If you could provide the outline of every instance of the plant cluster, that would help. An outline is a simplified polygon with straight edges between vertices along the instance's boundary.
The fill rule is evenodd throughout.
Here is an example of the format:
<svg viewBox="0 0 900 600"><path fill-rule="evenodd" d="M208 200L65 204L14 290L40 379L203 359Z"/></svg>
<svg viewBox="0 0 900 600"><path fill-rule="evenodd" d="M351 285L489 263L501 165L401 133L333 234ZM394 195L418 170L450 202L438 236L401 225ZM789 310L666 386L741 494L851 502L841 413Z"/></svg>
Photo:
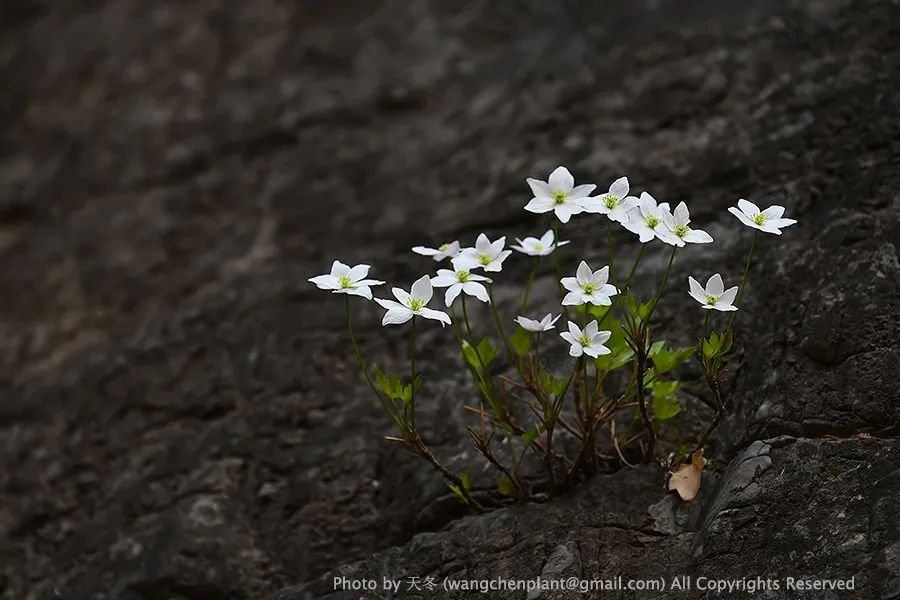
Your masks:
<svg viewBox="0 0 900 600"><path fill-rule="evenodd" d="M678 392L682 385L672 374L679 365L696 356L717 412L698 440L663 459L669 474L668 486L689 501L698 491L704 446L727 408L723 397L724 361L732 348L734 322L760 232L778 235L795 220L783 218L784 207L772 206L764 210L741 198L729 211L754 232L739 285L726 289L722 276L715 272L704 285L689 276L687 293L707 312L696 344L677 348L655 334L653 317L668 284L678 249L714 242L708 233L692 226L689 210L683 201L673 208L645 192L633 197L626 177L615 180L606 192L594 196L595 184L577 185L567 168L557 167L546 181L526 179L534 197L523 207L527 211L550 216L553 226L540 237L527 237L506 249L506 237L493 240L481 233L471 248L454 241L436 248L414 247L413 252L452 266L415 280L410 289L392 288L394 299L373 298L372 288L385 282L368 278L369 265L349 266L335 260L330 273L309 279L321 289L344 294L348 334L361 372L398 431L387 438L428 461L446 480L451 490L473 508L479 509L468 474L451 472L434 454L416 427L416 406L423 380L416 366L416 332L420 322L431 320L452 326L463 363L481 394L476 405L466 407L475 421L466 429L476 449L497 471L497 491L504 497L525 498L558 491L597 471L656 459L659 425L680 412ZM376 301L384 310L383 326L409 325L409 377L367 366L353 332L350 295ZM561 227L582 213L605 215L609 263L596 270L581 259L573 276L564 276L559 249L570 242L560 239ZM500 316L491 285L514 250L534 261L514 320ZM630 288L647 245L655 242L671 248L666 269L651 298L638 298ZM542 261L551 256L559 288L560 314L528 315L531 287ZM613 227L622 227L636 235L641 245L627 274L616 272ZM567 345L572 364L562 372L549 368L541 349L559 338ZM496 338L475 333L469 317L474 305L487 305L496 329ZM530 456L540 462L544 476L524 476L523 463ZM709 330L715 310L730 314L719 330ZM445 310L430 308L435 288L443 289ZM551 334L562 316L565 320L558 337Z"/></svg>

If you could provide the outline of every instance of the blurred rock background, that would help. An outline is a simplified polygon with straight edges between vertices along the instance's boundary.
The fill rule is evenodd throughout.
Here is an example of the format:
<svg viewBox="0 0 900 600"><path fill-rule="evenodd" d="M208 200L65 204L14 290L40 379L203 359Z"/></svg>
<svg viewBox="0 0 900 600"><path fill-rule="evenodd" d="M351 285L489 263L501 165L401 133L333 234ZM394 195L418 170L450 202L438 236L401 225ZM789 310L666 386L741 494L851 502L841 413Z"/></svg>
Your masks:
<svg viewBox="0 0 900 600"><path fill-rule="evenodd" d="M900 364L900 4L888 0L553 2L378 2L9 0L0 5L0 599L235 600L359 597L332 591L331 576L535 577L540 574L856 577L859 598L900 598L900 533L898 527ZM342 303L305 282L338 259L375 265L374 275L404 287L435 264L408 251L412 245L458 239L469 244L480 231L513 237L543 233L545 222L521 210L529 198L525 176L545 177L559 163L602 187L623 173L661 200L683 201L717 243L681 252L659 321L676 343L689 344L701 319L684 286L687 274L739 276L751 233L724 211L740 197L785 205L800 224L763 241L739 322L740 350L731 363L730 412L712 441L702 496L686 506L663 492L661 469L650 466L598 476L564 499L467 516L432 471L380 440L389 424L356 371L343 334ZM420 421L436 452L458 468L481 469L464 436L463 402L475 396L453 353L450 332L432 328L421 337L427 394ZM377 306L358 304L360 338L369 356L392 365L404 355L402 333L380 329ZM572 270L578 254L605 262L605 230L599 218L577 218L567 230ZM711 417L698 381L685 390L686 415L668 434L670 443L692 439L697 424ZM514 256L498 281L498 302L513 317L516 286L530 266ZM638 289L649 294L666 264L663 248L646 257ZM539 278L536 299L549 309L554 285L548 270ZM622 231L616 240L636 250L635 238Z"/></svg>

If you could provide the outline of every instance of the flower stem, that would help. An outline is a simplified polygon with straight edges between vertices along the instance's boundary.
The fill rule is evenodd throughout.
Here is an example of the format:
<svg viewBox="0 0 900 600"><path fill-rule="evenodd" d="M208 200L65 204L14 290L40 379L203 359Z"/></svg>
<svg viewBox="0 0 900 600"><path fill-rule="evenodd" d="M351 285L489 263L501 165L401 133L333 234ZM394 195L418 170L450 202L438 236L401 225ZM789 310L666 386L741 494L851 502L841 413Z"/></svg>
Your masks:
<svg viewBox="0 0 900 600"><path fill-rule="evenodd" d="M389 406L384 398L379 392L375 384L372 380L361 354L361 352L353 331L351 314L349 296L345 294L345 308L346 312L348 333L354 350L357 362L368 384L381 403L384 409L399 428L403 431L402 422L398 418L393 408Z"/></svg>
<svg viewBox="0 0 900 600"><path fill-rule="evenodd" d="M617 280L616 274L615 263L614 247L612 231L612 221L608 219L607 228L608 258L610 273L610 281L614 286Z"/></svg>
<svg viewBox="0 0 900 600"><path fill-rule="evenodd" d="M652 315L660 299L666 288L676 252L677 252L678 246L673 246L673 248L664 276L663 280L653 301L647 320L648 321Z"/></svg>
<svg viewBox="0 0 900 600"><path fill-rule="evenodd" d="M624 290L628 288L638 265L640 262L644 252L646 245L642 243L639 250L628 276L624 286Z"/></svg>
<svg viewBox="0 0 900 600"><path fill-rule="evenodd" d="M711 314L711 310L707 310L703 325L703 338L705 338L707 334Z"/></svg>
<svg viewBox="0 0 900 600"><path fill-rule="evenodd" d="M539 266L542 257L539 255L536 261L527 281L524 292L520 310L520 314L524 315L527 308L531 288Z"/></svg>
<svg viewBox="0 0 900 600"><path fill-rule="evenodd" d="M415 403L416 381L416 316L414 315L412 319L409 351L411 375L411 389L408 419L413 430L415 430Z"/></svg>
<svg viewBox="0 0 900 600"><path fill-rule="evenodd" d="M561 302L565 296L565 290L561 282L562 276L559 255L559 239L560 221L555 219L552 227L554 234L554 249L553 253L557 285ZM568 321L569 315L567 307L563 304L563 311Z"/></svg>
<svg viewBox="0 0 900 600"><path fill-rule="evenodd" d="M745 264L745 266L735 302L734 305L738 306L743 295L751 264L752 258L754 253L757 240L759 234L759 230L755 230ZM730 317L727 329L731 330L738 311L733 311Z"/></svg>
<svg viewBox="0 0 900 600"><path fill-rule="evenodd" d="M487 287L491 311L494 317L497 328L500 335L510 363L515 363L514 356L515 356L510 346L509 341L506 335L504 326L497 310L494 298L491 284L488 284Z"/></svg>

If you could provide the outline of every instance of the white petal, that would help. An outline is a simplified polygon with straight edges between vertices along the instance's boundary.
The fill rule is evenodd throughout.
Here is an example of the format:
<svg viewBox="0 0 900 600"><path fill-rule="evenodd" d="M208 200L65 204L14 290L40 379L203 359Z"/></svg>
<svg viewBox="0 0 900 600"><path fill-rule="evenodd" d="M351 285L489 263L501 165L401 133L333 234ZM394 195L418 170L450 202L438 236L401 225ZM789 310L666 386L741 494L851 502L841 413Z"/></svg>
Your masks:
<svg viewBox="0 0 900 600"><path fill-rule="evenodd" d="M608 210L602 197L592 197L588 198L583 198L578 200L578 204L581 208L583 212L594 214L605 214Z"/></svg>
<svg viewBox="0 0 900 600"><path fill-rule="evenodd" d="M585 261L581 261L577 269L576 274L576 278L579 284L583 285L588 284L592 282L593 273L590 267Z"/></svg>
<svg viewBox="0 0 900 600"><path fill-rule="evenodd" d="M758 230L758 226L744 213L738 209L733 207L729 207L728 211L735 216L744 224L750 227L757 228Z"/></svg>
<svg viewBox="0 0 900 600"><path fill-rule="evenodd" d="M790 226L797 223L797 221L793 219L785 218L776 218L766 222L766 225L776 228L782 228Z"/></svg>
<svg viewBox="0 0 900 600"><path fill-rule="evenodd" d="M444 312L431 309L426 307L427 308L422 308L419 312L420 315L425 318L440 321L444 327L444 325L451 324L451 320L448 314Z"/></svg>
<svg viewBox="0 0 900 600"><path fill-rule="evenodd" d="M492 282L492 280L488 277L472 273L470 273L469 277L469 281L473 281Z"/></svg>
<svg viewBox="0 0 900 600"><path fill-rule="evenodd" d="M626 213L638 207L639 202L638 198L632 196L628 196L621 200L617 208L619 208Z"/></svg>
<svg viewBox="0 0 900 600"><path fill-rule="evenodd" d="M558 166L551 174L548 179L549 188L553 191L571 192L574 187L574 178L568 170L562 166Z"/></svg>
<svg viewBox="0 0 900 600"><path fill-rule="evenodd" d="M354 295L363 297L369 300L372 300L372 294L371 289L367 286L357 286L352 288L348 288L344 290L335 290L335 292L339 292L343 291L349 295Z"/></svg>
<svg viewBox="0 0 900 600"><path fill-rule="evenodd" d="M689 281L690 295L696 300L702 304L706 303L705 302L705 298L706 294L704 287L695 279L691 276L689 276L688 281Z"/></svg>
<svg viewBox="0 0 900 600"><path fill-rule="evenodd" d="M353 282L359 281L365 278L368 274L370 267L371 266L364 264L353 266L348 273L348 275Z"/></svg>
<svg viewBox="0 0 900 600"><path fill-rule="evenodd" d="M640 205L643 215L648 216L655 215L657 207L657 202L653 196L646 192L642 192L640 199Z"/></svg>
<svg viewBox="0 0 900 600"><path fill-rule="evenodd" d="M350 267L342 262L335 260L333 263L331 271L331 275L337 278L348 275L350 271Z"/></svg>
<svg viewBox="0 0 900 600"><path fill-rule="evenodd" d="M596 286L603 286L608 281L609 271L609 266L605 266L593 273L590 282Z"/></svg>
<svg viewBox="0 0 900 600"><path fill-rule="evenodd" d="M753 216L760 213L759 208L755 204L744 199L738 199L738 208L748 216Z"/></svg>
<svg viewBox="0 0 900 600"><path fill-rule="evenodd" d="M584 300L596 306L610 306L612 303L610 296L604 295L596 292L590 296L586 295L583 296Z"/></svg>
<svg viewBox="0 0 900 600"><path fill-rule="evenodd" d="M407 308L403 307L404 308L391 309L386 312L383 318L382 325L397 325L402 324L410 320L413 316L413 312Z"/></svg>
<svg viewBox="0 0 900 600"><path fill-rule="evenodd" d="M320 289L329 290L340 289L340 282L333 276L329 274L317 276L307 280L315 285Z"/></svg>
<svg viewBox="0 0 900 600"><path fill-rule="evenodd" d="M540 240L538 240L541 245L545 247L549 247L553 245L555 240L554 239L554 233L552 229L547 231L541 236Z"/></svg>
<svg viewBox="0 0 900 600"><path fill-rule="evenodd" d="M557 217L561 223L568 223L571 217L572 216L581 213L583 209L580 205L573 203L566 203L562 204L557 204L554 209Z"/></svg>
<svg viewBox="0 0 900 600"><path fill-rule="evenodd" d="M489 302L489 296L486 288L482 284L471 281L463 284L462 288L465 293L476 298L481 301L487 303Z"/></svg>
<svg viewBox="0 0 900 600"><path fill-rule="evenodd" d="M476 268L480 268L482 266L474 250L475 249L467 249L458 256L451 260L451 264L453 265L455 271L469 271Z"/></svg>
<svg viewBox="0 0 900 600"><path fill-rule="evenodd" d="M713 242L713 238L706 232L702 230L695 229L691 229L683 238L684 242L694 243L709 243Z"/></svg>
<svg viewBox="0 0 900 600"><path fill-rule="evenodd" d="M582 334L582 330L577 324L570 320L567 325L568 325L568 329L569 333L577 338L580 338Z"/></svg>
<svg viewBox="0 0 900 600"><path fill-rule="evenodd" d="M546 182L532 178L527 178L526 182L531 189L536 199L552 199L552 195L549 186Z"/></svg>
<svg viewBox="0 0 900 600"><path fill-rule="evenodd" d="M538 332L543 330L543 326L540 322L527 318L523 316L518 316L514 321L524 329L527 331Z"/></svg>
<svg viewBox="0 0 900 600"><path fill-rule="evenodd" d="M610 338L612 334L611 331L605 330L603 331L599 331L593 339L594 342L600 344L605 344Z"/></svg>
<svg viewBox="0 0 900 600"><path fill-rule="evenodd" d="M479 254L490 254L491 248L491 243L489 238L484 233L480 233L476 240L475 251Z"/></svg>
<svg viewBox="0 0 900 600"><path fill-rule="evenodd" d="M619 199L625 198L628 194L630 188L627 177L621 177L612 183L609 189L609 194Z"/></svg>
<svg viewBox="0 0 900 600"><path fill-rule="evenodd" d="M618 289L614 285L608 284L604 284L597 290L597 294L609 297L618 294Z"/></svg>
<svg viewBox="0 0 900 600"><path fill-rule="evenodd" d="M738 308L732 305L726 305L716 304L718 305L712 307L713 309L718 310L724 312L729 312L736 311L739 309Z"/></svg>
<svg viewBox="0 0 900 600"><path fill-rule="evenodd" d="M587 198L596 188L596 185L592 184L583 184L574 187L568 195L569 200L578 200L583 198Z"/></svg>
<svg viewBox="0 0 900 600"><path fill-rule="evenodd" d="M524 210L534 213L545 213L554 209L555 202L552 198L538 197L534 197L524 208Z"/></svg>
<svg viewBox="0 0 900 600"><path fill-rule="evenodd" d="M761 212L767 219L777 219L782 217L785 211L784 207L776 205L773 205Z"/></svg>
<svg viewBox="0 0 900 600"><path fill-rule="evenodd" d="M560 313L560 314L555 317L554 317L549 321L548 325L553 326L559 320L563 313ZM548 313L545 318L545 319L541 321L543 322L552 317L552 313Z"/></svg>
<svg viewBox="0 0 900 600"><path fill-rule="evenodd" d="M782 233L778 227L772 225L767 223L756 228L761 231L772 234L778 235L782 235Z"/></svg>
<svg viewBox="0 0 900 600"><path fill-rule="evenodd" d="M564 306L574 306L578 305L583 304L582 297L582 293L579 291L571 291L564 297L561 303Z"/></svg>
<svg viewBox="0 0 900 600"><path fill-rule="evenodd" d="M688 208L684 202L680 202L675 209L673 214L676 225L686 225L690 222L690 218Z"/></svg>
<svg viewBox="0 0 900 600"><path fill-rule="evenodd" d="M493 260L487 265L484 268L485 271L494 272L500 272L502 269L502 264L505 259L513 253L509 250L504 250Z"/></svg>
<svg viewBox="0 0 900 600"><path fill-rule="evenodd" d="M450 307L454 301L462 291L463 286L459 284L449 286L445 293L445 306Z"/></svg>
<svg viewBox="0 0 900 600"><path fill-rule="evenodd" d="M383 285L386 282L372 279L365 279L355 283L356 286L366 286L371 287Z"/></svg>
<svg viewBox="0 0 900 600"><path fill-rule="evenodd" d="M599 325L596 319L594 319L585 326L583 333L587 338L592 339L598 334L599 329Z"/></svg>
<svg viewBox="0 0 900 600"><path fill-rule="evenodd" d="M433 288L429 276L425 275L418 279L412 286L410 295L414 298L420 300L426 304L433 298Z"/></svg>
<svg viewBox="0 0 900 600"><path fill-rule="evenodd" d="M388 310L410 310L405 306L397 302L388 299L374 298L374 301L384 308Z"/></svg>
<svg viewBox="0 0 900 600"><path fill-rule="evenodd" d="M564 289L574 292L580 292L581 288L577 278L573 277L563 277L560 282Z"/></svg>
<svg viewBox="0 0 900 600"><path fill-rule="evenodd" d="M401 288L396 287L392 288L392 292L395 297L401 305L407 305L410 298L410 294Z"/></svg>
<svg viewBox="0 0 900 600"><path fill-rule="evenodd" d="M735 287L730 288L722 293L719 299L719 304L728 306L733 304L736 298L738 290L738 286L733 286Z"/></svg>
<svg viewBox="0 0 900 600"><path fill-rule="evenodd" d="M708 279L705 289L707 294L715 296L722 296L724 289L724 283L720 274L716 273Z"/></svg>
<svg viewBox="0 0 900 600"><path fill-rule="evenodd" d="M506 240L505 236L503 236L491 243L490 248L490 252L487 253L491 256L497 256L503 251L505 246Z"/></svg>

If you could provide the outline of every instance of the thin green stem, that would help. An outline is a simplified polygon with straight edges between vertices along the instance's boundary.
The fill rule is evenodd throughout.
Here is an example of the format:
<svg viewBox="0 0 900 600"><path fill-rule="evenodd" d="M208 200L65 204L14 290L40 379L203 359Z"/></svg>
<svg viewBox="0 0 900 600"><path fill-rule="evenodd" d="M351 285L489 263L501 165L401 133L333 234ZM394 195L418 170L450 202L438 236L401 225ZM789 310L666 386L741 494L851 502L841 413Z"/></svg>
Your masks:
<svg viewBox="0 0 900 600"><path fill-rule="evenodd" d="M707 310L703 325L703 337L705 338L707 334L711 314L711 310Z"/></svg>
<svg viewBox="0 0 900 600"><path fill-rule="evenodd" d="M610 272L610 281L614 286L617 281L615 265L615 259L613 238L612 229L612 221L608 219L607 228L608 256L608 261Z"/></svg>
<svg viewBox="0 0 900 600"><path fill-rule="evenodd" d="M411 390L408 419L413 430L415 430L415 404L416 382L416 316L414 315L412 319L409 351L410 365Z"/></svg>
<svg viewBox="0 0 900 600"><path fill-rule="evenodd" d="M521 315L525 315L527 309L529 297L533 282L540 264L542 256L538 256L532 269L526 284L521 305L520 312Z"/></svg>
<svg viewBox="0 0 900 600"><path fill-rule="evenodd" d="M666 288L676 252L677 252L678 246L673 246L673 248L664 276L663 280L654 299L648 315L647 321L649 321L660 299Z"/></svg>
<svg viewBox="0 0 900 600"><path fill-rule="evenodd" d="M734 305L738 306L743 295L751 264L752 259L760 230L755 230L747 257L737 296ZM733 311L728 323L727 329L731 330L738 311Z"/></svg>
<svg viewBox="0 0 900 600"><path fill-rule="evenodd" d="M493 315L499 334L501 338L510 363L515 364L515 357L506 334L505 329L496 307L491 284L488 284L487 287L491 311Z"/></svg>
<svg viewBox="0 0 900 600"><path fill-rule="evenodd" d="M554 234L554 249L553 253L554 257L554 263L558 290L561 302L564 298L566 293L561 281L562 279L562 273L559 256L559 239L560 221L555 219L552 227ZM563 310L567 320L569 319L569 315L567 307L563 305Z"/></svg>
<svg viewBox="0 0 900 600"><path fill-rule="evenodd" d="M379 392L375 384L372 380L364 361L357 341L353 332L351 312L350 307L349 296L345 294L345 306L347 321L347 328L351 343L354 349L356 360L369 386L395 424L403 431L403 427L394 410Z"/></svg>
<svg viewBox="0 0 900 600"><path fill-rule="evenodd" d="M639 251L631 268L624 286L624 289L628 289L632 280L632 279L637 267L641 260L646 246L645 244L641 244Z"/></svg>

